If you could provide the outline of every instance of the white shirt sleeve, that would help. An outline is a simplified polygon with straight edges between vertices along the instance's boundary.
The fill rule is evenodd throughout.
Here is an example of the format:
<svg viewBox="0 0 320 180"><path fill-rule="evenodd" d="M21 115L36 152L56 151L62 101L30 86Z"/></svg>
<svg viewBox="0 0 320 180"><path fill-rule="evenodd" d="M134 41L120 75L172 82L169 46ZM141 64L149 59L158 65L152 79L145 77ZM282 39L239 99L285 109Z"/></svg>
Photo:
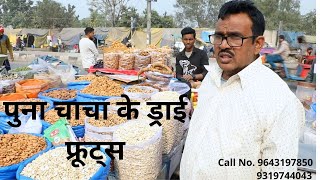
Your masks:
<svg viewBox="0 0 320 180"><path fill-rule="evenodd" d="M304 124L305 116L304 109L302 105L298 99L293 98L293 100L289 101L278 116L275 116L274 122L269 124L266 129L264 135L264 141L262 142L261 149L262 156L261 157L262 160L267 160L269 163L273 158L273 162L279 161L279 166L273 166L269 164L268 166L261 166L262 171L267 173L274 172L297 172L297 161L293 166L292 164L294 160L297 160L298 156L299 138L302 131L301 131ZM290 166L286 166L286 158L291 160L287 160L287 162L290 163ZM283 166L282 162L284 160L284 166Z"/></svg>

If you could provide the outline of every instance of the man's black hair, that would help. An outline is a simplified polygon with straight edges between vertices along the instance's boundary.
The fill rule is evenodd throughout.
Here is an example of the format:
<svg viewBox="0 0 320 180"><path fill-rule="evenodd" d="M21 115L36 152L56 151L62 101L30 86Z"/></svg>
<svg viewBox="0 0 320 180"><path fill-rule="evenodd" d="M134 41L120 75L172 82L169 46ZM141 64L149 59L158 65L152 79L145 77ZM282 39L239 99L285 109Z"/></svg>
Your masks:
<svg viewBox="0 0 320 180"><path fill-rule="evenodd" d="M189 27L184 27L186 28L182 29L181 34L183 36L187 34L193 34L195 39L196 37L196 32L193 28Z"/></svg>
<svg viewBox="0 0 320 180"><path fill-rule="evenodd" d="M248 0L232 0L222 5L219 12L218 19L222 19L223 20L231 15L242 13L246 13L248 15L252 22L252 27L251 27L253 35L256 36L261 36L264 34L265 28L265 20L263 15L260 10L257 9L257 8L252 1Z"/></svg>
<svg viewBox="0 0 320 180"><path fill-rule="evenodd" d="M86 35L94 31L94 29L90 27L88 27L84 30L85 34Z"/></svg>
<svg viewBox="0 0 320 180"><path fill-rule="evenodd" d="M313 50L313 48L312 47L308 47L307 50Z"/></svg>
<svg viewBox="0 0 320 180"><path fill-rule="evenodd" d="M297 37L298 43L305 43L305 37L303 36L299 36Z"/></svg>
<svg viewBox="0 0 320 180"><path fill-rule="evenodd" d="M285 40L285 39L284 35L279 35L279 39L281 39Z"/></svg>

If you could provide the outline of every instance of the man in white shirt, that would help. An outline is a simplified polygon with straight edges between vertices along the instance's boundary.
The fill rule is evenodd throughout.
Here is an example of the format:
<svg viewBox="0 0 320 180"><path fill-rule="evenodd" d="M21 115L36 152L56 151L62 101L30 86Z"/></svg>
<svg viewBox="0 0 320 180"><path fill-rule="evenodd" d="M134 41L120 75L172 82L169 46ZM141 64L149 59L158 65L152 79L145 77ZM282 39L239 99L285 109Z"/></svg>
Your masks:
<svg viewBox="0 0 320 180"><path fill-rule="evenodd" d="M199 90L198 105L193 114L180 166L180 180L257 180L260 175L265 179L270 179L281 173L291 173L297 171L297 163L290 159L298 159L298 148L299 134L304 121L304 109L300 102L290 90L285 82L271 70L263 65L259 57L259 53L264 43L265 20L261 12L249 1L229 1L221 7L215 29L215 34L210 36L211 42L214 46L216 61L209 61L208 73L203 81ZM290 161L290 165L283 164L286 160Z"/></svg>
<svg viewBox="0 0 320 180"><path fill-rule="evenodd" d="M85 34L85 37L82 38L79 43L80 52L82 60L82 65L85 70L88 71L88 69L92 66L96 64L97 58L99 54L97 49L93 41L92 40L94 37L94 29L90 27L88 27L84 30Z"/></svg>

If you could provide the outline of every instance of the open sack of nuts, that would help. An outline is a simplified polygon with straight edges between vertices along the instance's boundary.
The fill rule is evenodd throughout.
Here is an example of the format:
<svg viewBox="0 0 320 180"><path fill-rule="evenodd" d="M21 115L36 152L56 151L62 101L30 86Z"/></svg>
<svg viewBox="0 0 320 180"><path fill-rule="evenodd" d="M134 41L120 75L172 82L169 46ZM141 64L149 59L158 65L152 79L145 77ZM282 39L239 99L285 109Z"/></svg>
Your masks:
<svg viewBox="0 0 320 180"><path fill-rule="evenodd" d="M140 107L139 114L139 120L145 120L149 122L147 123L150 123L154 121L158 121L162 124L161 127L163 128L162 137L162 145L163 149L162 154L168 154L178 145L182 138L183 132L183 123L179 122L178 120L174 119L174 115L173 110L174 106L171 106L170 117L171 118L167 120L166 115L166 110L164 106L162 106L162 109L156 111L160 111L163 113L163 117L159 120L154 120L147 116L150 112L151 114L151 108L155 106L147 106L145 101L145 103ZM149 102L160 102L158 101L146 101ZM159 126L156 124L152 125L155 126Z"/></svg>
<svg viewBox="0 0 320 180"><path fill-rule="evenodd" d="M123 95L124 89L119 84L111 80L110 78L101 76L103 77L98 77L93 80L90 85L89 85L81 91L81 93L86 94L88 94L96 96L121 96L122 93Z"/></svg>
<svg viewBox="0 0 320 180"><path fill-rule="evenodd" d="M151 96L159 91L158 89L150 88L152 87L142 86L137 86L133 85L135 86L127 86L124 91L124 94L128 95L130 99L132 98L136 98L141 99L145 101L146 101L150 100Z"/></svg>
<svg viewBox="0 0 320 180"><path fill-rule="evenodd" d="M151 101L164 102L180 102L180 96L182 95L177 92L171 91L163 91L155 94L151 97ZM192 105L190 101L186 96L185 98L184 96L183 101L187 103L187 104L185 107L186 116L185 121L184 123L180 123L181 127L182 125L184 130L185 130L189 128L189 124L190 118L189 120L189 115L192 109ZM173 111L174 106L171 106L171 110Z"/></svg>
<svg viewBox="0 0 320 180"><path fill-rule="evenodd" d="M170 79L173 78L172 72L173 74L173 72L170 67L167 66L162 64L162 63L157 62L157 63L152 64L145 68L141 69L138 73L138 75L140 75L144 73L148 79L149 80L153 81L169 83Z"/></svg>
<svg viewBox="0 0 320 180"><path fill-rule="evenodd" d="M85 121L85 141L88 142L112 142L113 138L113 133L119 126L127 121L126 117L121 117L117 114L114 112L110 112L109 114L108 112L108 116L107 120L103 120L103 113L100 113L99 119L97 121L93 118L89 118L87 117Z"/></svg>
<svg viewBox="0 0 320 180"><path fill-rule="evenodd" d="M73 101L77 100L75 99L77 95L77 91L75 90L68 89L64 88L58 88L56 89L50 89L42 93L39 93L39 98L48 99L49 99L55 102L58 101L58 102L65 101Z"/></svg>
<svg viewBox="0 0 320 180"><path fill-rule="evenodd" d="M147 121L139 120L132 120L122 125L113 134L114 138L114 142L126 142L126 144L123 148L123 160L119 160L119 156L115 156L116 160L115 165L120 180L139 179L156 179L161 169L162 165L162 128L157 126L150 127Z"/></svg>
<svg viewBox="0 0 320 180"><path fill-rule="evenodd" d="M16 91L15 87L15 83L20 81L24 79L24 77L16 74L7 74L5 75L0 75L0 82L1 94L11 93L15 93Z"/></svg>
<svg viewBox="0 0 320 180"><path fill-rule="evenodd" d="M84 162L86 166L79 165L79 167L72 167L72 160L76 159L74 157L68 160L69 159L65 158L69 156L66 146L61 146L50 149L49 151L41 153L35 158L29 160L23 163L20 167L17 173L17 177L20 179L50 180L54 180L69 179L67 180L76 179L82 180L97 179L107 179L108 174L110 166L110 158L102 151L97 150L92 153L97 157L102 156L101 161L107 165L104 167L96 162L97 161L89 156L92 147L86 147L80 146L81 149L85 148L88 154L87 158L80 157L80 160ZM71 148L71 152L75 152L76 150L74 146Z"/></svg>
<svg viewBox="0 0 320 180"><path fill-rule="evenodd" d="M40 152L50 148L52 144L45 140L45 138L39 135L27 134L2 134L0 137L0 179L16 179L16 172L20 164L24 161Z"/></svg>

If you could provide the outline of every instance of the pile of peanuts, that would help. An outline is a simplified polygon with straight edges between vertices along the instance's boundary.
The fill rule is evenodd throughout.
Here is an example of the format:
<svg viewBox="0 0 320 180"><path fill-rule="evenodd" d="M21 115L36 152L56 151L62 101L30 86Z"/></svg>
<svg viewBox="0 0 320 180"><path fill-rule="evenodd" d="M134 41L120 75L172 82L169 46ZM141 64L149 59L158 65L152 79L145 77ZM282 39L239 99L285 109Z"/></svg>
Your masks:
<svg viewBox="0 0 320 180"><path fill-rule="evenodd" d="M82 76L78 78L75 80L76 82L81 81L92 81L98 76L96 76L93 74L87 74L89 75Z"/></svg>
<svg viewBox="0 0 320 180"><path fill-rule="evenodd" d="M29 99L24 99L18 100L15 102L45 102L45 101L35 98L31 98ZM23 108L24 109L32 109L32 105L19 105L18 108L18 112L21 113L22 113ZM5 112L5 107L4 105L0 105L0 112ZM11 106L9 106L9 111L12 112L15 110L14 106L9 105ZM47 105L44 106L44 110L47 110L50 106L50 105L48 102ZM41 108L41 106L36 106L36 111L39 112L40 112Z"/></svg>
<svg viewBox="0 0 320 180"><path fill-rule="evenodd" d="M46 142L44 138L28 134L3 134L5 135L0 135L0 167L8 166L19 163L41 151L45 150L46 146L47 148Z"/></svg>
<svg viewBox="0 0 320 180"><path fill-rule="evenodd" d="M66 147L58 147L51 150L41 155L34 160L30 163L22 170L21 174L32 179L42 180L46 180L50 179L50 180L73 179L78 179L85 180L90 179L97 172L100 167L101 169L101 164L99 164L93 159L89 156L90 150L93 148L85 147L81 147L81 149L85 148L88 153L88 157L84 158L81 155L80 160L84 162L86 166L79 165L79 167L73 167L71 162L76 158L74 157L69 160L67 160L68 155ZM106 156L100 151L94 151L94 156L101 156L104 158L100 161L106 162ZM75 147L72 147L72 152L75 152Z"/></svg>
<svg viewBox="0 0 320 180"><path fill-rule="evenodd" d="M142 88L139 86L131 86L133 87L129 87L127 90L128 92L133 93L152 93L155 92L151 89L146 88Z"/></svg>
<svg viewBox="0 0 320 180"><path fill-rule="evenodd" d="M81 91L81 92L85 94L89 94L97 96L121 96L122 93L123 95L124 89L117 83L116 83L109 78L107 77L97 77L96 79L92 81L90 85L89 85Z"/></svg>
<svg viewBox="0 0 320 180"><path fill-rule="evenodd" d="M68 120L71 126L85 125L84 124L84 120L86 117L86 116L85 112L81 106L79 109L79 120L76 120L75 118L76 108L73 106L71 106L71 118L72 119ZM57 115L57 111L58 110L52 109L45 113L44 119L45 121L51 123L49 124L53 124L61 118ZM65 110L61 112L64 113L66 112L66 108L65 106Z"/></svg>
<svg viewBox="0 0 320 180"><path fill-rule="evenodd" d="M56 89L58 90L53 90L49 92L41 94L44 96L53 98L62 100L66 100L76 98L77 92L76 90L60 89Z"/></svg>

